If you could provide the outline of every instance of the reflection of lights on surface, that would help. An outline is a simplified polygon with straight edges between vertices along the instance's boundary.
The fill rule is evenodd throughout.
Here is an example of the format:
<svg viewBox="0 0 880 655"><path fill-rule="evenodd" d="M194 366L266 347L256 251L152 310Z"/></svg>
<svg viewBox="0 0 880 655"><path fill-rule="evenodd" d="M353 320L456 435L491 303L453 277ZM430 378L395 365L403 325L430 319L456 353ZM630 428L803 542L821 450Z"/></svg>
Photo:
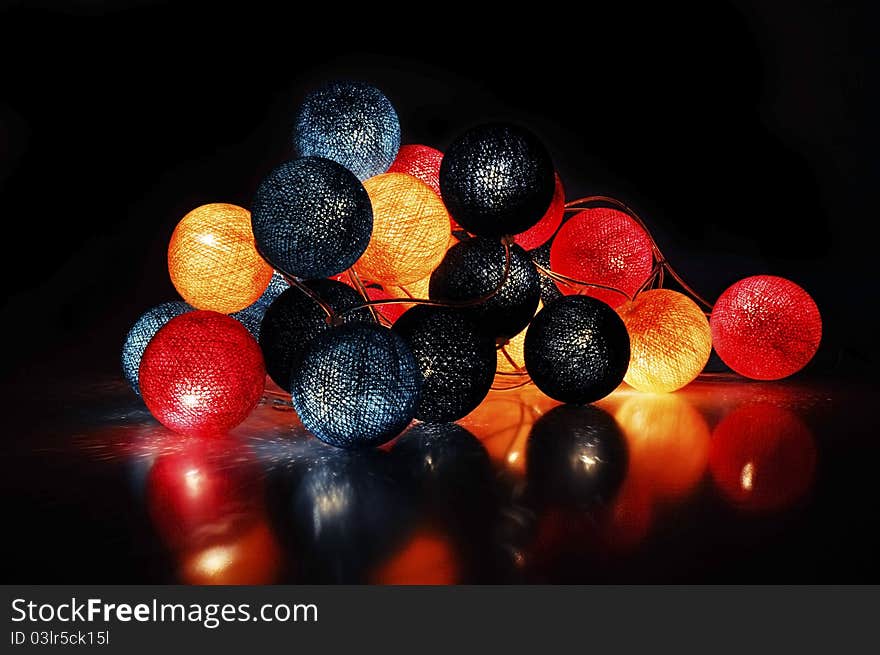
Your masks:
<svg viewBox="0 0 880 655"><path fill-rule="evenodd" d="M446 535L430 530L420 530L377 569L371 577L372 584L399 585L446 585L455 584L462 578L459 561L450 539Z"/></svg>
<svg viewBox="0 0 880 655"><path fill-rule="evenodd" d="M596 464L601 462L601 459L588 454L581 454L578 458L580 462L584 465L583 467L585 471L590 471Z"/></svg>
<svg viewBox="0 0 880 655"><path fill-rule="evenodd" d="M210 577L214 577L227 568L233 560L235 554L233 547L223 546L216 546L207 549L199 554L193 561L193 570L202 575Z"/></svg>
<svg viewBox="0 0 880 655"><path fill-rule="evenodd" d="M516 451L509 453L507 460L510 463L515 463L519 457L520 453Z"/></svg>
<svg viewBox="0 0 880 655"><path fill-rule="evenodd" d="M350 503L350 491L346 487L338 488L333 487L330 491L320 494L317 498L312 510L312 518L314 534L321 534L322 522L329 520L331 522L347 511Z"/></svg>
<svg viewBox="0 0 880 655"><path fill-rule="evenodd" d="M740 478L742 490L751 491L753 485L754 465L752 462L748 462L743 468Z"/></svg>
<svg viewBox="0 0 880 655"><path fill-rule="evenodd" d="M185 486L187 491L190 496L197 496L203 488L205 481L205 477L201 471L195 467L186 471L184 475Z"/></svg>

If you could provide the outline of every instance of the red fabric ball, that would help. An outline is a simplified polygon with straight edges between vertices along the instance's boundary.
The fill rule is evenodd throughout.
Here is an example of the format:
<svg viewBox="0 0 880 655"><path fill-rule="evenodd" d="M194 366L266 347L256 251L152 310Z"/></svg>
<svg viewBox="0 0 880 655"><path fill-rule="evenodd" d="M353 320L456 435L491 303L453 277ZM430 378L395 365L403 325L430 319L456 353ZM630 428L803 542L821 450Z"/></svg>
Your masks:
<svg viewBox="0 0 880 655"><path fill-rule="evenodd" d="M408 305L402 304L386 304L374 306L378 313L393 325L400 316L408 309ZM370 300L385 300L399 297L391 294L383 289L372 287L367 287L366 292Z"/></svg>
<svg viewBox="0 0 880 655"><path fill-rule="evenodd" d="M531 250L539 247L548 241L554 234L562 222L565 206L565 198L564 189L558 174L556 174L554 193L550 205L541 220L532 227L524 232L515 235L514 239L516 243L526 250Z"/></svg>
<svg viewBox="0 0 880 655"><path fill-rule="evenodd" d="M171 430L184 434L205 435L222 433L240 424L259 402L264 388L266 371L261 351L257 343L240 322L225 315L209 311L195 311L176 317L160 329L149 344L142 358L139 374L143 399L153 416Z"/></svg>
<svg viewBox="0 0 880 655"><path fill-rule="evenodd" d="M552 244L550 254L551 268L554 272L586 282L601 284L619 289L633 296L648 278L652 270L652 241L646 231L633 219L622 211L601 207L588 209L578 213L562 226ZM569 286L558 281L557 285L564 294L572 295L579 294L592 296L614 307L619 306L627 300L622 294L598 288Z"/></svg>
<svg viewBox="0 0 880 655"><path fill-rule="evenodd" d="M387 172L391 173L395 172L407 174L417 178L429 186L439 197L440 193L439 174L443 153L429 146L413 144L401 146L395 160Z"/></svg>
<svg viewBox="0 0 880 655"><path fill-rule="evenodd" d="M750 378L768 380L784 378L802 369L810 360L818 349L822 332L821 316L815 302L808 293L795 283L780 277L761 275L743 279L730 286L718 299L713 309L710 322L715 350L724 362L737 373Z"/></svg>
<svg viewBox="0 0 880 655"><path fill-rule="evenodd" d="M756 512L779 510L789 506L805 495L814 480L817 455L814 439L808 427L793 413L774 404L759 403L744 406L730 413L715 428L710 445L709 466L716 485L727 501L743 510Z"/></svg>

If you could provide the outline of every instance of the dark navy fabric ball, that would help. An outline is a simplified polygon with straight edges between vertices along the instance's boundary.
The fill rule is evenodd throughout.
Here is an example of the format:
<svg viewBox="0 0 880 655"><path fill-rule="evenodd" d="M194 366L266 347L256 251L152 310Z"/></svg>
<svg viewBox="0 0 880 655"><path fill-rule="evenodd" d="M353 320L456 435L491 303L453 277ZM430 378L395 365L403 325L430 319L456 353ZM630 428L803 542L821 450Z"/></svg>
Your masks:
<svg viewBox="0 0 880 655"><path fill-rule="evenodd" d="M292 142L297 156L318 156L335 161L350 170L362 181L387 171L396 158L400 145L401 132L398 116L390 101L379 89L367 84L355 82L333 82L307 95L296 117Z"/></svg>
<svg viewBox="0 0 880 655"><path fill-rule="evenodd" d="M362 254L370 241L373 223L372 207L366 191L358 179L347 169L335 162L317 157L307 157L286 162L275 168L260 184L253 203L251 219L256 245L263 257L278 270L295 277L312 279L332 277L348 269Z"/></svg>
<svg viewBox="0 0 880 655"><path fill-rule="evenodd" d="M240 311L229 315L244 325L255 339L259 339L260 327L264 316L268 308L277 297L284 291L289 288L289 285L282 275L276 271L273 275L265 292L251 305Z"/></svg>
<svg viewBox="0 0 880 655"><path fill-rule="evenodd" d="M472 300L488 295L502 282L505 268L505 254L503 245L495 240L480 238L471 238L454 245L431 276L429 291L430 299L456 302ZM518 245L511 245L509 272L499 292L484 302L462 310L477 324L480 329L494 338L510 338L526 327L536 311L540 297L540 284L538 272L526 252Z"/></svg>
<svg viewBox="0 0 880 655"><path fill-rule="evenodd" d="M314 337L330 328L326 312L303 291L295 287L290 287L279 295L266 311L260 327L259 342L265 361L267 372L274 382L286 390L290 391L290 376L293 364ZM331 280L312 280L304 283L334 310L339 311L354 307L365 301L351 286ZM368 308L345 314L344 322L372 322L373 318Z"/></svg>
<svg viewBox="0 0 880 655"><path fill-rule="evenodd" d="M463 311L426 306L415 306L403 314L394 324L393 330L405 339L413 354L421 372L423 380L421 400L415 418L425 422L444 423L461 418L476 408L486 396L493 382L496 365L496 353L494 340L479 329Z"/></svg>
<svg viewBox="0 0 880 655"><path fill-rule="evenodd" d="M565 296L548 304L534 318L529 326L524 343L524 359L527 372L539 389L552 398L567 403L586 403L598 400L612 392L622 381L629 365L630 353L629 335L622 320L611 307L599 300L586 296Z"/></svg>
<svg viewBox="0 0 880 655"><path fill-rule="evenodd" d="M341 448L356 448L382 445L396 436L413 420L418 406L422 383L422 377L413 355L403 339L389 329L375 324L353 323L327 330L313 339L301 357L294 363L290 385L292 403L303 425L322 441Z"/></svg>
<svg viewBox="0 0 880 655"><path fill-rule="evenodd" d="M469 233L489 237L517 234L531 228L543 217L551 202L555 187L555 170L551 157L542 143L529 131L514 125L502 124L491 124L473 128L462 135L447 149L442 161L439 180L443 199L452 217Z"/></svg>
<svg viewBox="0 0 880 655"><path fill-rule="evenodd" d="M173 318L194 309L183 301L174 301L160 304L150 309L139 317L127 334L122 350L121 361L123 374L130 387L140 396L139 379L139 369L142 357L147 346L160 328Z"/></svg>

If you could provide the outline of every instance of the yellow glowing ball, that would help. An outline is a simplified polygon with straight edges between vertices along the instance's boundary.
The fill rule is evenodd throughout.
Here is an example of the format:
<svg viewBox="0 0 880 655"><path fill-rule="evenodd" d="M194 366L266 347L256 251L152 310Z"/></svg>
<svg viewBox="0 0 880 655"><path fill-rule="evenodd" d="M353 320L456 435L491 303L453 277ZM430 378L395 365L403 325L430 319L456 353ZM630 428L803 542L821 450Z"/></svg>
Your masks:
<svg viewBox="0 0 880 655"><path fill-rule="evenodd" d="M631 355L629 367L624 379L627 384L641 391L654 392L670 392L685 386L699 375L708 360L711 350L711 332L707 318L694 301L680 293L666 289L656 289L639 294L633 302L628 302L617 309L626 326L631 340Z"/></svg>
<svg viewBox="0 0 880 655"><path fill-rule="evenodd" d="M373 207L373 233L368 247L354 266L356 272L364 278L384 285L403 286L428 277L444 257L450 238L450 218L442 200L430 187L418 179L402 173L386 173L368 179L363 183Z"/></svg>
<svg viewBox="0 0 880 655"><path fill-rule="evenodd" d="M398 297L403 298L408 297L420 299L428 299L430 279L430 275L424 278L408 284L404 286L385 286L386 291L394 297Z"/></svg>
<svg viewBox="0 0 880 655"><path fill-rule="evenodd" d="M175 228L168 249L168 269L173 284L183 299L197 309L210 310L228 314L241 310L255 302L266 289L274 271L256 252L249 211L235 205L222 203L202 205L188 213Z"/></svg>

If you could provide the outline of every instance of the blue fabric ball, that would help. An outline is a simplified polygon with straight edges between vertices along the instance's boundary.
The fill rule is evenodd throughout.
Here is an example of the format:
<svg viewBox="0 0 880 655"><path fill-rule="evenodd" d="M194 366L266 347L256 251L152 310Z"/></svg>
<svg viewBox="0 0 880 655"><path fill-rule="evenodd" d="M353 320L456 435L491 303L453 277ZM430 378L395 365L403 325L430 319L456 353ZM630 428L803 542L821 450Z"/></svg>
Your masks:
<svg viewBox="0 0 880 655"><path fill-rule="evenodd" d="M259 339L260 327L264 316L268 308L277 297L284 291L289 288L289 285L282 275L276 271L273 275L265 292L251 305L240 311L229 315L244 325L255 339Z"/></svg>
<svg viewBox="0 0 880 655"><path fill-rule="evenodd" d="M387 171L396 158L400 145L401 134L398 116L392 104L380 90L367 84L352 82L333 82L311 93L307 96L296 117L293 138L296 156L319 156L335 161L349 169L362 181Z"/></svg>
<svg viewBox="0 0 880 655"><path fill-rule="evenodd" d="M328 278L345 271L363 254L370 240L373 224L372 208L368 194L358 179L347 169L335 162L317 157L307 157L283 163L274 169L259 185L251 211L252 228L257 248L265 259L277 269L289 275L306 279Z"/></svg>
<svg viewBox="0 0 880 655"><path fill-rule="evenodd" d="M381 445L398 435L413 419L417 410L421 393L422 377L414 357L404 340L389 329L374 324L352 323L328 330L315 337L293 367L290 388L293 405L303 424L311 433L326 443L343 448L355 448Z"/></svg>
<svg viewBox="0 0 880 655"><path fill-rule="evenodd" d="M142 357L147 346L160 328L173 318L194 309L183 301L174 301L160 304L150 309L139 317L127 334L122 350L121 361L123 375L130 386L139 396L139 369Z"/></svg>

